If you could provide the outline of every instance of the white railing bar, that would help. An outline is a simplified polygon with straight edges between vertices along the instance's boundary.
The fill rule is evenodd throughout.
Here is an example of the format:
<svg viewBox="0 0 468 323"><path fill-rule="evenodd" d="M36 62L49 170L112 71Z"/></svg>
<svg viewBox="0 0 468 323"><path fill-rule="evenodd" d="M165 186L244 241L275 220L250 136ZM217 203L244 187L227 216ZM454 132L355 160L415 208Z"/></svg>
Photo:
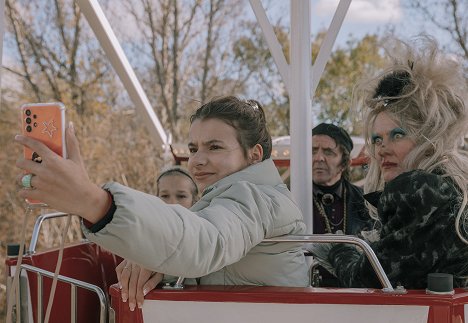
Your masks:
<svg viewBox="0 0 468 323"><path fill-rule="evenodd" d="M43 286L42 275L39 273L38 272L37 279L37 321L38 323L42 323L43 321L43 306L42 302L43 298Z"/></svg>
<svg viewBox="0 0 468 323"><path fill-rule="evenodd" d="M41 227L43 222L46 220L54 218L63 217L68 215L68 213L56 212L55 213L51 213L39 215L36 219L33 230L29 247L28 252L29 253L35 253L35 250L39 236Z"/></svg>
<svg viewBox="0 0 468 323"><path fill-rule="evenodd" d="M363 250L372 266L379 279L379 280L383 287L383 291L387 293L391 293L395 291L379 261L371 247L363 240L354 236L347 235L327 234L317 234L313 235L287 235L263 240L262 243L339 243L346 243L359 246ZM183 277L179 277L175 286L179 289L183 288Z"/></svg>
<svg viewBox="0 0 468 323"><path fill-rule="evenodd" d="M348 235L326 234L317 234L313 235L306 235L302 236L298 235L294 235L282 236L269 239L265 239L261 242L285 242L308 243L346 243L356 245L360 247L363 250L372 266L379 279L379 280L383 287L385 292L393 292L394 290L377 257L372 249L367 242L357 237Z"/></svg>
<svg viewBox="0 0 468 323"><path fill-rule="evenodd" d="M71 288L70 292L71 296L70 302L71 302L70 314L71 318L71 323L76 323L77 319L77 286L73 284L71 284Z"/></svg>
<svg viewBox="0 0 468 323"><path fill-rule="evenodd" d="M82 281L62 275L58 275L56 280L63 282L83 288L91 291L97 294L100 304L100 323L106 323L107 300L106 296L102 289L95 285ZM31 272L34 272L38 274L38 286L38 298L40 294L41 296L38 300L38 322L42 322L42 283L42 278L39 277L45 276L50 278L54 278L54 273L43 269L25 264L21 264L21 268ZM39 310L41 310L41 314L39 317ZM39 289L41 291L39 294ZM41 305L39 309L39 304Z"/></svg>

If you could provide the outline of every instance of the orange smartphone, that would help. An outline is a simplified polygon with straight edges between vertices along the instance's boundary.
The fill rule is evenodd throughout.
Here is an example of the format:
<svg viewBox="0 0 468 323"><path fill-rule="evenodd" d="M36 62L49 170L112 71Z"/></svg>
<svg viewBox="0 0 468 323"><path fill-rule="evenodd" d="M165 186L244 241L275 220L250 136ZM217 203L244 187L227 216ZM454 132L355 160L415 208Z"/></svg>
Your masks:
<svg viewBox="0 0 468 323"><path fill-rule="evenodd" d="M26 136L33 138L40 141L46 145L57 154L65 158L66 158L65 131L65 107L62 103L58 102L56 103L39 103L25 104L21 106L22 133ZM40 163L42 162L41 156L27 147L24 147L24 158ZM44 206L45 204L39 201L25 199L27 203L33 205L39 205Z"/></svg>

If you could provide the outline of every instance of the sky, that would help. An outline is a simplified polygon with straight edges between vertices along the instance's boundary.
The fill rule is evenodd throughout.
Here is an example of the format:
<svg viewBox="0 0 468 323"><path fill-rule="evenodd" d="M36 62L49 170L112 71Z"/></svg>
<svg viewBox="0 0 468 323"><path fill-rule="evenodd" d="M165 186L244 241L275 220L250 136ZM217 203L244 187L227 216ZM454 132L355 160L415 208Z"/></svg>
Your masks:
<svg viewBox="0 0 468 323"><path fill-rule="evenodd" d="M404 37L415 36L421 32L421 18L414 15L410 16L402 4L406 0L352 0L347 14L335 44L335 48L339 46L344 46L351 37L359 39L368 34L382 34L391 26L395 26L395 33ZM311 31L313 35L322 30L327 29L332 19L339 2L339 0L311 0ZM129 17L128 9L124 6L115 6L113 1L109 1L110 7L105 7L106 1L102 0L100 2L116 33L119 34L118 30L120 26L124 26L123 33L128 33L133 41L140 32L135 32L136 28ZM267 10L267 14L271 22L275 23L279 21L285 26L289 27L289 23L290 1L280 0L262 0L263 5ZM250 13L255 20L254 15L248 0L242 0L245 5L245 11ZM10 58L8 52L4 52L3 60L8 66ZM444 35L435 36L441 40ZM123 19L127 22L124 24L120 23ZM125 42L124 38L119 41Z"/></svg>
<svg viewBox="0 0 468 323"><path fill-rule="evenodd" d="M360 38L367 34L382 33L389 29L390 25L394 25L396 34L404 37L411 36L415 36L423 31L419 23L418 17L411 16L411 19L407 19L409 14L402 4L401 0L352 0L341 29L338 35L335 46L340 46L344 44L350 39L350 35L356 38ZM340 0L311 0L311 26L312 34L316 34L319 31L328 28ZM269 0L263 0L264 7L269 8L267 14L271 22L276 22L279 18L285 25L289 25L289 1ZM411 34L408 34L408 30L411 30Z"/></svg>
<svg viewBox="0 0 468 323"><path fill-rule="evenodd" d="M403 7L401 2L406 0L352 0L342 27L338 35L337 44L343 44L349 39L350 35L356 38L360 38L368 33L380 33L385 31L389 24L394 24L399 32L399 25L405 33L408 29L415 31L414 35L418 34L414 21L418 21L418 17L411 17L411 19L405 19L407 13ZM320 30L327 29L332 19L339 2L339 0L311 0L311 28L312 34L316 34ZM290 1L280 0L261 0L262 4L267 10L267 15L272 23L279 21L284 25L289 27ZM107 16L114 28L118 28L120 22L129 17L128 9L124 6L111 6L105 9L113 13L108 12ZM126 20L125 29L120 32L129 33L133 39L138 33L133 32L138 29L133 24L132 19ZM245 12L255 20L253 11L250 7L249 0L242 0L245 5ZM414 26L407 27L413 22Z"/></svg>
<svg viewBox="0 0 468 323"><path fill-rule="evenodd" d="M337 43L341 43L349 38L349 33L360 39L364 34L383 31L390 23L398 25L403 17L404 13L399 0L371 1L373 0L353 0L350 5L342 27L338 36ZM312 1L311 10L311 23L312 31L322 29L328 27L338 5L339 0L320 0L318 1Z"/></svg>

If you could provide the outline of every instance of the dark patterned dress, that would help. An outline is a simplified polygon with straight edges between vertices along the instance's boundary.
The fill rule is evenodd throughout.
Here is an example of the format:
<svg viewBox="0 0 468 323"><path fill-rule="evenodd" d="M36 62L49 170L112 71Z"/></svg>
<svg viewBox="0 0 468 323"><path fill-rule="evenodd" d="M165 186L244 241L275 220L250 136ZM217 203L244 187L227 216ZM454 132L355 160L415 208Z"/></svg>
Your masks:
<svg viewBox="0 0 468 323"><path fill-rule="evenodd" d="M468 286L468 247L457 235L455 229L455 221L461 200L460 193L447 177L416 170L400 175L386 185L378 201L378 213L382 223L382 229L380 235L380 240L370 244L393 286L399 283L409 289L425 289L427 284L427 274L435 272L454 274L454 287L463 287ZM342 286L353 287L382 287L365 255L352 246L338 244L333 246L328 254L328 260L333 268Z"/></svg>

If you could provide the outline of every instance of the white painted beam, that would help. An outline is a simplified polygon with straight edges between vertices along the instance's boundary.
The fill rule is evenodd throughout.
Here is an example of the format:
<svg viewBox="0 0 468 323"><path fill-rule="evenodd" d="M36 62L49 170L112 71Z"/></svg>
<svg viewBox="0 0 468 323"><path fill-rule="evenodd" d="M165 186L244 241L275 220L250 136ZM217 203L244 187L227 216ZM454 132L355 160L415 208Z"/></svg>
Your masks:
<svg viewBox="0 0 468 323"><path fill-rule="evenodd" d="M320 80L327 62L330 58L332 49L347 12L351 2L351 0L341 0L338 5L337 9L331 23L321 46L310 75L311 81L311 91L312 99L315 94L316 89Z"/></svg>
<svg viewBox="0 0 468 323"><path fill-rule="evenodd" d="M288 92L290 91L290 69L287 62L283 52L282 48L266 15L264 7L262 5L260 0L250 0L250 3L265 38L270 51Z"/></svg>
<svg viewBox="0 0 468 323"><path fill-rule="evenodd" d="M312 184L312 142L311 129L312 125L311 110L311 88L310 84L311 52L310 0L303 0L299 1L291 1L291 35L290 58L291 69L290 80L290 117L291 139L291 190L294 200L302 210L307 229L307 233L311 234L313 229Z"/></svg>
<svg viewBox="0 0 468 323"><path fill-rule="evenodd" d="M144 121L153 142L159 148L163 145L167 146L168 142L168 137L152 107L125 54L99 4L96 0L76 0L76 1L100 43L114 69L128 93L140 116Z"/></svg>

